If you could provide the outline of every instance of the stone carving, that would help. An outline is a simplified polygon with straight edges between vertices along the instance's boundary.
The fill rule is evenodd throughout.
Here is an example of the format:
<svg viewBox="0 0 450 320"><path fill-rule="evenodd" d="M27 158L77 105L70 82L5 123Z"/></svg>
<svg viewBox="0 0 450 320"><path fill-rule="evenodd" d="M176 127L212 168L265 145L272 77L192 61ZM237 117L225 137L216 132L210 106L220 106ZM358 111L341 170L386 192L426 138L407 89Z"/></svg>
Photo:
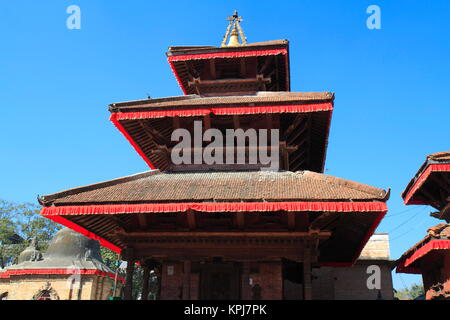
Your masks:
<svg viewBox="0 0 450 320"><path fill-rule="evenodd" d="M46 282L38 291L33 297L32 299L35 300L60 300L60 299L56 291L54 290L49 282Z"/></svg>

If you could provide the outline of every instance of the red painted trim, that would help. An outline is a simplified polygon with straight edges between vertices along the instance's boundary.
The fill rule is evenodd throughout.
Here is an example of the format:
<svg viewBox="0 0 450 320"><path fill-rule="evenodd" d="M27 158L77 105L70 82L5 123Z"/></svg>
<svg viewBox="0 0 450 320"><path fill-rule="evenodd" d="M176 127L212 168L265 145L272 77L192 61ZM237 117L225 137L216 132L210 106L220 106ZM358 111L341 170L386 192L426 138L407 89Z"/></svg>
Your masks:
<svg viewBox="0 0 450 320"><path fill-rule="evenodd" d="M339 212L364 212L379 213L379 215L365 236L355 256L351 262L335 263L322 263L323 266L344 267L351 267L359 256L362 249L387 212L387 205L383 202L274 202L250 203L240 202L238 203L180 203L158 204L140 204L118 205L105 205L46 207L42 209L41 214L49 218L89 237L100 241L102 245L107 247L116 252L120 253L120 249L105 240L81 227L60 216L61 215L102 214L121 214L144 213L169 212L184 212L190 209L202 212L238 212L243 211L250 212L277 211L281 210L290 211L316 211Z"/></svg>
<svg viewBox="0 0 450 320"><path fill-rule="evenodd" d="M376 229L379 225L386 214L387 213L387 209L386 211L382 212L381 213L376 219L369 230L366 234L363 241L361 242L359 247L353 259L353 264L358 259L362 251L366 245L370 238L372 236Z"/></svg>
<svg viewBox="0 0 450 320"><path fill-rule="evenodd" d="M116 127L125 137L128 141L133 147L136 151L144 160L149 166L154 171L155 167L142 150L129 134L117 119L117 114L113 113L110 118L110 119Z"/></svg>
<svg viewBox="0 0 450 320"><path fill-rule="evenodd" d="M123 120L145 119L171 117L182 116L182 117L197 116L204 116L209 114L222 115L249 114L280 113L299 113L333 111L333 103L320 103L316 104L296 105L261 106L249 107L226 107L206 108L184 109L154 111L132 112L122 113L124 112L113 113L109 118L149 166L152 170L156 168L126 130L119 122ZM329 120L331 122L331 114Z"/></svg>
<svg viewBox="0 0 450 320"><path fill-rule="evenodd" d="M75 223L61 216L57 215L48 215L44 214L45 209L48 209L44 207L40 214L57 223L65 226L79 233L80 233L89 238L99 241L101 246L105 247L115 252L120 254L122 249L106 240Z"/></svg>
<svg viewBox="0 0 450 320"><path fill-rule="evenodd" d="M287 55L288 53L287 49L270 49L268 50L261 50L245 51L223 52L207 53L199 54L181 55L177 55L169 56L168 60L172 62L176 61L199 60L204 59L227 58L236 58L256 56L277 55L284 54L282 55Z"/></svg>
<svg viewBox="0 0 450 320"><path fill-rule="evenodd" d="M411 200L411 199L419 188L423 185L430 175L431 173L436 172L450 172L450 164L431 164L427 166L427 168L420 175L413 185L410 190L407 194L404 199L404 203L407 205L418 204L429 204L422 201L415 200Z"/></svg>
<svg viewBox="0 0 450 320"><path fill-rule="evenodd" d="M362 251L366 245L372 235L381 222L385 215L386 215L387 211L384 211L379 214L374 222L364 237L362 242L360 244L351 262L328 263L320 263L321 266L336 267L350 267L354 265L354 264L358 259Z"/></svg>
<svg viewBox="0 0 450 320"><path fill-rule="evenodd" d="M19 275L70 275L74 274L87 275L94 275L106 277L110 277L112 280L116 277L114 273L99 271L101 270L83 269L22 269L18 270L8 270L3 274L8 275L4 278ZM117 278L120 281L125 282L125 280L122 276Z"/></svg>
<svg viewBox="0 0 450 320"><path fill-rule="evenodd" d="M168 60L169 64L172 71L177 81L177 82L182 90L185 96L186 94L187 96L187 92L177 72L173 63L169 58Z"/></svg>
<svg viewBox="0 0 450 320"><path fill-rule="evenodd" d="M450 240L431 240L419 248L409 257L403 260L397 268L397 272L410 273L414 273L410 271L420 271L415 273L421 273L419 268L410 268L411 265L426 255L433 250L450 250ZM409 271L411 272L404 272Z"/></svg>
<svg viewBox="0 0 450 320"><path fill-rule="evenodd" d="M220 203L159 203L137 204L96 205L76 206L56 206L46 207L42 209L41 214L47 217L51 217L63 215L81 215L104 214L122 214L145 213L172 212L184 212L191 210L202 212L254 212L277 211L300 211L353 212L378 212L387 213L387 205L383 202L236 202Z"/></svg>
<svg viewBox="0 0 450 320"><path fill-rule="evenodd" d="M330 101L326 103L307 104L299 105L285 105L263 106L259 106L249 107L245 106L237 107L218 107L204 108L182 109L163 110L155 111L127 112L112 113L111 119L114 123L121 120L146 119L155 118L174 117L179 116L183 117L202 116L210 114L219 115L253 114L276 113L303 113L314 112L333 111L333 105Z"/></svg>
<svg viewBox="0 0 450 320"><path fill-rule="evenodd" d="M172 71L175 76L178 83L184 94L187 95L187 91L182 82L179 76L173 63L178 61L197 60L205 59L226 58L235 58L256 56L277 55L285 55L286 59L286 66L288 66L288 53L287 49L272 49L268 50L241 51L237 52L225 52L213 53L197 54L187 55L169 56L168 61ZM289 73L287 72L287 82L289 85Z"/></svg>

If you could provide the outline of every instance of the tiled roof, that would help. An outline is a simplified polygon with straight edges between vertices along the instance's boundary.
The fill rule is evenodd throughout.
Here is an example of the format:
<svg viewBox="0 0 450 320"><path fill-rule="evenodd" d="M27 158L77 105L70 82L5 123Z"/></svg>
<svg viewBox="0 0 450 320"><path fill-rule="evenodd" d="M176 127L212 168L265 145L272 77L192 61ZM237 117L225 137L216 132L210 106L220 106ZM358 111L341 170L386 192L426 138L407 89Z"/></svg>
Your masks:
<svg viewBox="0 0 450 320"><path fill-rule="evenodd" d="M445 151L447 152L442 152L431 154L427 156L427 160L431 160L441 162L450 162L450 151Z"/></svg>
<svg viewBox="0 0 450 320"><path fill-rule="evenodd" d="M334 94L329 92L258 92L254 95L230 96L216 96L210 97L195 95L191 95L154 99L150 99L115 103L111 104L112 111L120 111L115 108L120 108L121 111L126 111L127 107L134 108L155 108L174 107L205 106L231 104L240 104L238 105L253 104L282 103L292 103L296 102L301 103L309 103L321 101L334 101Z"/></svg>
<svg viewBox="0 0 450 320"><path fill-rule="evenodd" d="M427 230L427 235L421 240L412 247L405 252L397 261L398 265L402 262L407 258L413 255L418 249L422 247L429 242L433 240L450 240L450 224L441 223L428 229Z"/></svg>
<svg viewBox="0 0 450 320"><path fill-rule="evenodd" d="M214 201L218 202L233 201L314 201L322 200L339 201L354 201L387 200L389 193L381 189L339 178L309 171L287 172L238 171L216 172L160 172L157 170L65 191L40 198L45 205L92 204L154 202L174 202L193 201L197 202Z"/></svg>
<svg viewBox="0 0 450 320"><path fill-rule="evenodd" d="M289 44L289 40L282 39L280 40L274 40L261 42L249 43L245 45L236 47L228 47L206 46L173 46L169 47L169 51L167 53L168 56L174 54L186 54L184 53L194 54L197 52L223 51L240 51L253 50L257 47L286 46Z"/></svg>
<svg viewBox="0 0 450 320"><path fill-rule="evenodd" d="M422 164L420 168L415 175L410 181L405 189L402 193L402 197L405 199L411 189L416 182L424 172L430 164L449 164L450 162L450 151L443 151L445 152L440 152L431 154L426 157L426 161Z"/></svg>

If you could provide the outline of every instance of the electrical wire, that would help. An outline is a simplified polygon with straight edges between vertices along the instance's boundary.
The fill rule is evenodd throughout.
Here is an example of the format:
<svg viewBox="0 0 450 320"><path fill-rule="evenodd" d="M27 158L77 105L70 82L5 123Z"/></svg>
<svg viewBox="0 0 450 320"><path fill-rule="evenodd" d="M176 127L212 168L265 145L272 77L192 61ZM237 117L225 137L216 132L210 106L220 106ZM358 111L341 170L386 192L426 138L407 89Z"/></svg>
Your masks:
<svg viewBox="0 0 450 320"><path fill-rule="evenodd" d="M428 217L426 217L422 219L421 222L414 227L398 236L394 238L390 239L390 241L393 241L403 237L405 235L409 233L414 230L415 230L420 226L424 224L424 223Z"/></svg>
<svg viewBox="0 0 450 320"><path fill-rule="evenodd" d="M420 210L414 214L411 218L409 218L405 221L398 225L394 228L387 232L390 233L391 233L397 230L406 224L411 221L426 209L426 207L423 207L422 210Z"/></svg>
<svg viewBox="0 0 450 320"><path fill-rule="evenodd" d="M393 214L389 214L389 213L383 218L386 219L400 215L404 213L408 212L422 208L422 207L417 206L415 207L410 207L407 209Z"/></svg>

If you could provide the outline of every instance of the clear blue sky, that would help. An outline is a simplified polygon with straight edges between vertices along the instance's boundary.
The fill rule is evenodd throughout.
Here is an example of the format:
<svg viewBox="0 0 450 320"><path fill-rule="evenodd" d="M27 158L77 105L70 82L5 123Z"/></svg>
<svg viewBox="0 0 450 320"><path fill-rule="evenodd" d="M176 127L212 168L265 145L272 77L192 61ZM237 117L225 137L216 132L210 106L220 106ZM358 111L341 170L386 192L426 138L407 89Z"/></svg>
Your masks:
<svg viewBox="0 0 450 320"><path fill-rule="evenodd" d="M243 27L249 42L282 39L290 39L292 91L334 91L336 95L326 166L328 174L392 190L388 216L376 231L391 232L391 255L394 260L425 235L425 229L440 222L428 217L431 207L404 207L400 194L428 154L450 149L450 103L448 98L450 67L450 4L448 0L410 1L323 1L170 1L165 3L153 1L60 0L56 1L3 1L0 5L0 95L2 118L0 129L0 199L36 202L36 196L147 170L146 164L108 120L109 115L107 107L109 103L145 98L148 92L153 98L182 94L166 61L165 52L169 45L219 45L227 25L226 19L236 8L244 18ZM366 9L371 3L381 7L382 30L369 30L366 26ZM67 7L73 3L81 7L81 30L66 29ZM395 288L420 280L417 276L394 275Z"/></svg>

